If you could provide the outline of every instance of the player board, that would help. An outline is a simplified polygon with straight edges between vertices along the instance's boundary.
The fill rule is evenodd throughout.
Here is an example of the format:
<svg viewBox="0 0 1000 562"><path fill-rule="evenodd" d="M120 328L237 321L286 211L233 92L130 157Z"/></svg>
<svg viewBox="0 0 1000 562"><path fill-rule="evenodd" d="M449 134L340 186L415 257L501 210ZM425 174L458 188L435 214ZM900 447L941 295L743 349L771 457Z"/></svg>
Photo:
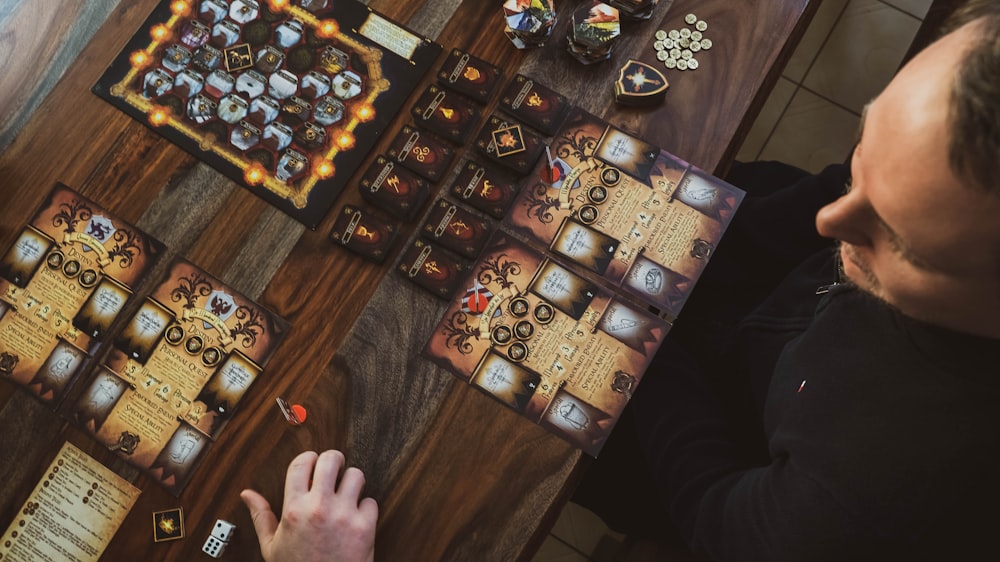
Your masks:
<svg viewBox="0 0 1000 562"><path fill-rule="evenodd" d="M317 225L440 52L441 46L407 29L354 0L168 0L162 1L95 86L93 91L312 229Z"/></svg>
<svg viewBox="0 0 1000 562"><path fill-rule="evenodd" d="M149 295L113 341L113 348L75 403L72 414L75 421L102 443L175 494L180 494L201 459L229 421L243 396L260 374L289 329L283 319L231 289L192 264L176 258L161 283Z"/></svg>
<svg viewBox="0 0 1000 562"><path fill-rule="evenodd" d="M744 192L655 146L613 126L575 107L549 146L550 162L543 157L533 175L529 176L506 217L505 226L607 280L611 284L652 305L670 320L676 318L743 198Z"/></svg>
<svg viewBox="0 0 1000 562"><path fill-rule="evenodd" d="M162 244L66 186L57 185L0 260L0 377L21 385L44 402L57 406L87 366L138 286L156 263L164 249Z"/></svg>
<svg viewBox="0 0 1000 562"><path fill-rule="evenodd" d="M592 455L596 457L669 329L669 324L608 286L587 278L505 234L496 234L464 280L466 290L455 297L425 347L423 354L440 366ZM428 259L421 267L437 269Z"/></svg>

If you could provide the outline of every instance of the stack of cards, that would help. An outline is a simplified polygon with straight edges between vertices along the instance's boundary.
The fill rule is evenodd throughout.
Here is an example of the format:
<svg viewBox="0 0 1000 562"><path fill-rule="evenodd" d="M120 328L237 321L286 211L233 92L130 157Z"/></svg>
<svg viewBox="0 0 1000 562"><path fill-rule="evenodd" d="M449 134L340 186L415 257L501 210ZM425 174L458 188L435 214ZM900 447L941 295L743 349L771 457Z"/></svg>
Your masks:
<svg viewBox="0 0 1000 562"><path fill-rule="evenodd" d="M614 85L616 102L623 105L642 107L654 105L661 103L665 97L666 92L669 85L665 76L657 69L645 63L631 59L619 70L618 77Z"/></svg>
<svg viewBox="0 0 1000 562"><path fill-rule="evenodd" d="M622 19L633 21L649 20L653 11L659 2L659 0L609 0L610 4L619 9Z"/></svg>
<svg viewBox="0 0 1000 562"><path fill-rule="evenodd" d="M517 48L522 49L534 48L542 46L551 34L557 20L557 16L554 5L553 0L504 0L503 11L506 23L505 34Z"/></svg>
<svg viewBox="0 0 1000 562"><path fill-rule="evenodd" d="M567 38L567 48L571 55L583 64L592 64L610 59L614 42L620 35L621 31L620 18L618 9L602 2L595 1L584 5L573 13L573 19Z"/></svg>

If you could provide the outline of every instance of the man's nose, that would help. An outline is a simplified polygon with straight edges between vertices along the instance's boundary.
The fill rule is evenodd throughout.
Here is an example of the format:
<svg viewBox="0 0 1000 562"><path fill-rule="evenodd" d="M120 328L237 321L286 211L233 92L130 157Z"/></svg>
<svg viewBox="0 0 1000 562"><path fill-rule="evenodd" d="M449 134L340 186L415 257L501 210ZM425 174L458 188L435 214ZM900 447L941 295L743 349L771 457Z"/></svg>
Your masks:
<svg viewBox="0 0 1000 562"><path fill-rule="evenodd" d="M866 246L871 244L870 232L874 220L874 214L866 198L855 189L822 208L817 214L816 221L817 230L821 236L836 239L857 246Z"/></svg>

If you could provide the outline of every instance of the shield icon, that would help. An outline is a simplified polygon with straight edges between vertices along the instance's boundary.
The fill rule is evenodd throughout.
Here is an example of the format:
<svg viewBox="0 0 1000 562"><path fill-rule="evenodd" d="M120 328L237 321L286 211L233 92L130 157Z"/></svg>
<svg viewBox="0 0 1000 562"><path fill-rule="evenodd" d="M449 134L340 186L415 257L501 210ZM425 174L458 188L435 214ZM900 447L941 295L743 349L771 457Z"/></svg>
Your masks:
<svg viewBox="0 0 1000 562"><path fill-rule="evenodd" d="M643 62L630 59L619 71L619 75L615 85L616 93L620 100L628 103L639 104L648 103L662 97L669 86L667 79L659 70Z"/></svg>
<svg viewBox="0 0 1000 562"><path fill-rule="evenodd" d="M113 222L109 219L101 215L93 215L85 227L85 233L98 241L103 245L116 231ZM92 251L85 244L84 251Z"/></svg>
<svg viewBox="0 0 1000 562"><path fill-rule="evenodd" d="M211 292L205 304L204 309L212 313L223 321L226 321L235 311L237 307L233 297L226 293L216 289ZM212 327L207 323L203 323L206 330Z"/></svg>

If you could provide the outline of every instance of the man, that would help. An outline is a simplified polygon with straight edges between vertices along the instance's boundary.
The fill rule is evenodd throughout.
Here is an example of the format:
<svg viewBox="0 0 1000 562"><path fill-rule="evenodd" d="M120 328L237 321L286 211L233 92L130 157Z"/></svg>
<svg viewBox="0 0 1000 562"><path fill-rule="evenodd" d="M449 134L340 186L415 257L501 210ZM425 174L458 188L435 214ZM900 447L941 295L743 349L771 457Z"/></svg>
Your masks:
<svg viewBox="0 0 1000 562"><path fill-rule="evenodd" d="M787 168L765 164L740 166L731 180L749 195L687 306L631 403L635 429L671 518L690 548L715 560L967 560L996 550L993 537L1000 526L1000 265L1000 3L972 1L958 15L956 28L910 61L866 109L845 194L823 205L847 180L845 168L832 167L808 179ZM817 209L814 229L798 220L799 213ZM823 245L821 236L839 241L839 246L806 256ZM592 506L608 499L594 497L584 485L583 502ZM598 460L595 469L606 485L612 478ZM799 180L789 186L774 175Z"/></svg>

